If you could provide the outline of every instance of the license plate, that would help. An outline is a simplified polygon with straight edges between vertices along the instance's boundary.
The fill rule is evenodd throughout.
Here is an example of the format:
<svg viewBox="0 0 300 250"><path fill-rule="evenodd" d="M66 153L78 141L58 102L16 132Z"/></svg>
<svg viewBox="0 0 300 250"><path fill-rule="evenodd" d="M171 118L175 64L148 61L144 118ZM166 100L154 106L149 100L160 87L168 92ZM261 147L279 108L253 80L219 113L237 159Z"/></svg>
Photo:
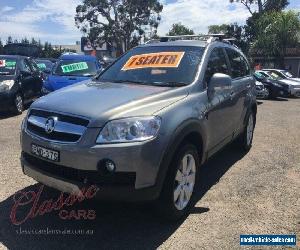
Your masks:
<svg viewBox="0 0 300 250"><path fill-rule="evenodd" d="M34 144L32 144L31 147L31 152L35 155L44 159L55 162L59 162L60 158L60 153L57 151L48 149Z"/></svg>

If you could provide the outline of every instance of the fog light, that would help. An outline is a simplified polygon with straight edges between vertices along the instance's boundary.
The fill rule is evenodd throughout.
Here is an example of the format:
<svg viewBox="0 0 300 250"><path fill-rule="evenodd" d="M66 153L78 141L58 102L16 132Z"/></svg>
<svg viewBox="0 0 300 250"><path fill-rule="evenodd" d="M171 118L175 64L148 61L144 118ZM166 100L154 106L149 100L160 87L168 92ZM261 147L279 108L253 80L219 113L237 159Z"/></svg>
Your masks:
<svg viewBox="0 0 300 250"><path fill-rule="evenodd" d="M110 172L114 172L116 168L115 163L110 160L106 160L105 162L105 166L108 171Z"/></svg>
<svg viewBox="0 0 300 250"><path fill-rule="evenodd" d="M99 162L97 167L99 172L104 175L106 175L114 173L116 169L116 165L115 164L112 160L106 159L104 159Z"/></svg>

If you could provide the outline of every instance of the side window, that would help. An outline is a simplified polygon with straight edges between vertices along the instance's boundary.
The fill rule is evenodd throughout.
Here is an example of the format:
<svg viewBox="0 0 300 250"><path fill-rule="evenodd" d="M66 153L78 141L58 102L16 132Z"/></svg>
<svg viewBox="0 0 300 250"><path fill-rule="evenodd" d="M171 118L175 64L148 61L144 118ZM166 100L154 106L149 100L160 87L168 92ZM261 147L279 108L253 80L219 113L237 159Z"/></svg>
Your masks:
<svg viewBox="0 0 300 250"><path fill-rule="evenodd" d="M22 71L31 72L30 64L29 63L27 59L22 59L20 62L20 68Z"/></svg>
<svg viewBox="0 0 300 250"><path fill-rule="evenodd" d="M224 52L222 48L217 48L212 51L212 52L209 59L207 69L205 75L205 77L206 87L209 82L212 76L216 73L221 73L230 75L229 74L229 70Z"/></svg>
<svg viewBox="0 0 300 250"><path fill-rule="evenodd" d="M33 71L36 71L34 72L39 71L39 69L35 61L31 60L30 59L30 63L32 67Z"/></svg>
<svg viewBox="0 0 300 250"><path fill-rule="evenodd" d="M228 55L231 66L231 76L233 79L241 77L246 77L244 76L250 75L250 68L246 60L241 54L236 51L235 50L226 48L226 51Z"/></svg>

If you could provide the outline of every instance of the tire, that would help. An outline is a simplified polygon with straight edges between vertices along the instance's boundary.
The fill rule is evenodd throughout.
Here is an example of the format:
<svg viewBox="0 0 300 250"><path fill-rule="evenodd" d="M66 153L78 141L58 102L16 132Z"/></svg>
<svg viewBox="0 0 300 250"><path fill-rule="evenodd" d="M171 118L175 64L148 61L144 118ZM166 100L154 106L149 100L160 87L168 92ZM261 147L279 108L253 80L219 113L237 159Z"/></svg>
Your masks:
<svg viewBox="0 0 300 250"><path fill-rule="evenodd" d="M266 88L268 91L268 95L267 93L266 99L273 99L274 98L273 95L272 91L270 89Z"/></svg>
<svg viewBox="0 0 300 250"><path fill-rule="evenodd" d="M252 111L248 114L245 128L238 140L238 146L247 152L251 149L252 145L253 138L256 121L256 117L254 113Z"/></svg>
<svg viewBox="0 0 300 250"><path fill-rule="evenodd" d="M18 93L17 93L14 99L14 105L13 110L15 114L22 114L22 113L24 109L24 104L22 96Z"/></svg>
<svg viewBox="0 0 300 250"><path fill-rule="evenodd" d="M266 92L267 90L265 97L264 95L264 99L270 99L270 93L269 89L266 88Z"/></svg>
<svg viewBox="0 0 300 250"><path fill-rule="evenodd" d="M184 217L189 211L193 203L194 193L198 178L199 162L199 157L198 152L195 146L191 144L184 144L179 148L172 161L169 167L162 191L159 199L155 205L156 210L160 216L167 220L171 221L175 221L180 219ZM184 168L183 162L186 162L186 167Z"/></svg>

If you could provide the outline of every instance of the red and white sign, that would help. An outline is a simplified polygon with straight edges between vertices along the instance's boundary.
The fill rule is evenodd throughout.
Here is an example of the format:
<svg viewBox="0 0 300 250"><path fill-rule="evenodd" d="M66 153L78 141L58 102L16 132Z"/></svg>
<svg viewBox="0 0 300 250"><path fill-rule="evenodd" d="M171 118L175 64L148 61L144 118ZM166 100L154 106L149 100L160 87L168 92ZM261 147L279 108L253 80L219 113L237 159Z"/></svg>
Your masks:
<svg viewBox="0 0 300 250"><path fill-rule="evenodd" d="M4 60L0 60L0 67L5 67L6 65L6 61Z"/></svg>

